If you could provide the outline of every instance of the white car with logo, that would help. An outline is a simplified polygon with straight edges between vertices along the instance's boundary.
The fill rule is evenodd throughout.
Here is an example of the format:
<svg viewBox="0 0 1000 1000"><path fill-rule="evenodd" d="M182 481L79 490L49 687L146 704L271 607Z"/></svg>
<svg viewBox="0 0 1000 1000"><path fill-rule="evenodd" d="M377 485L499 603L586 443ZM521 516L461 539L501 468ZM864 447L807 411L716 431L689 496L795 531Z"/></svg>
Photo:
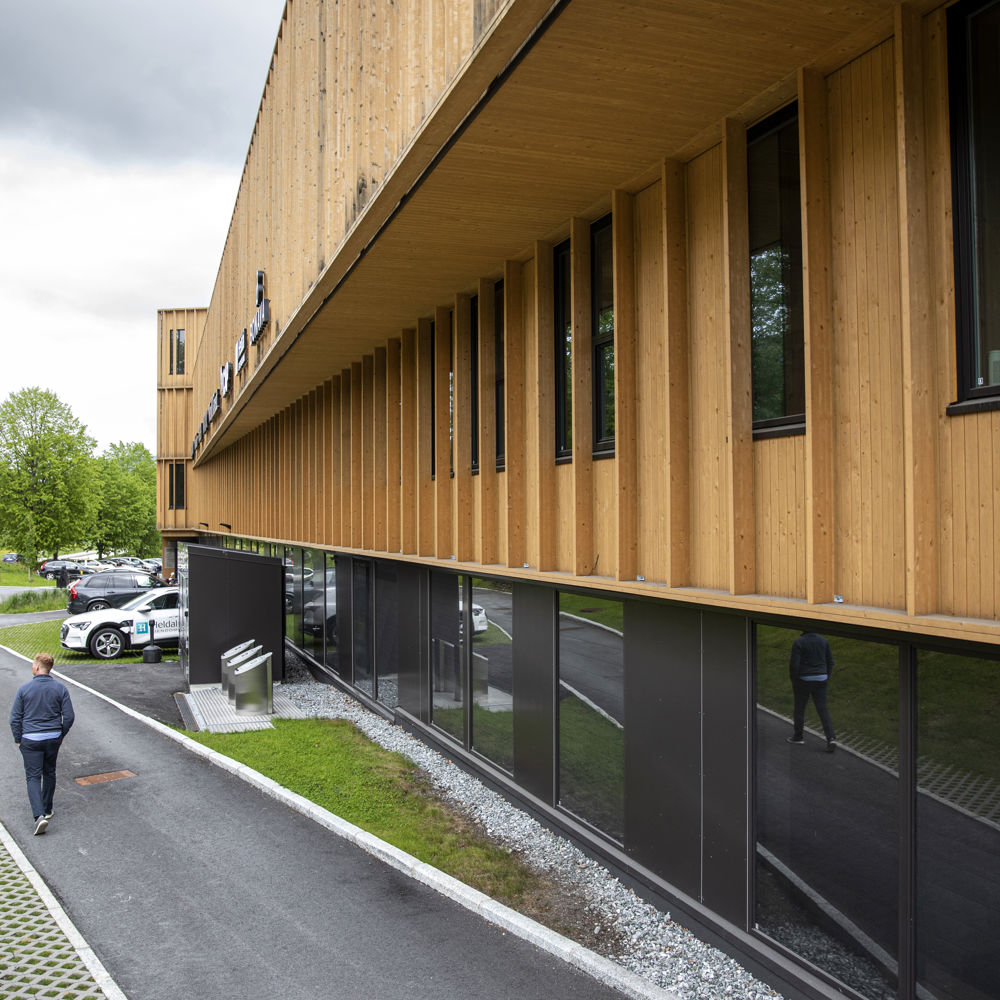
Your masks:
<svg viewBox="0 0 1000 1000"><path fill-rule="evenodd" d="M107 608L71 616L63 621L60 631L60 644L66 649L83 652L88 651L98 659L111 660L132 648L137 648L150 643L150 635L157 645L177 646L179 630L179 591L177 587L163 587L142 594L130 600L122 608Z"/></svg>

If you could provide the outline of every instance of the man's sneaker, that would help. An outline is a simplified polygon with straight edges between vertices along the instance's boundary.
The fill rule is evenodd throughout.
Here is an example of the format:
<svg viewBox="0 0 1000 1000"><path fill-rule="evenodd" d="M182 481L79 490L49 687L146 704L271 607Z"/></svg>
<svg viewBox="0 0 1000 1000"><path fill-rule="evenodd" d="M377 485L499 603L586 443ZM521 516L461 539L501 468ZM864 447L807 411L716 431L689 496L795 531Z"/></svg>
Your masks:
<svg viewBox="0 0 1000 1000"><path fill-rule="evenodd" d="M803 737L797 737L793 735L786 738L786 742L790 744L803 745L805 741Z"/></svg>
<svg viewBox="0 0 1000 1000"><path fill-rule="evenodd" d="M45 833L48 825L48 821L44 816L40 816L36 821L34 831L34 835L40 835Z"/></svg>
<svg viewBox="0 0 1000 1000"><path fill-rule="evenodd" d="M830 740L827 742L826 751L828 753L835 753L837 746L836 740Z"/></svg>
<svg viewBox="0 0 1000 1000"><path fill-rule="evenodd" d="M53 812L49 812L49 813L44 814L44 818L47 819L51 819L53 816Z"/></svg>

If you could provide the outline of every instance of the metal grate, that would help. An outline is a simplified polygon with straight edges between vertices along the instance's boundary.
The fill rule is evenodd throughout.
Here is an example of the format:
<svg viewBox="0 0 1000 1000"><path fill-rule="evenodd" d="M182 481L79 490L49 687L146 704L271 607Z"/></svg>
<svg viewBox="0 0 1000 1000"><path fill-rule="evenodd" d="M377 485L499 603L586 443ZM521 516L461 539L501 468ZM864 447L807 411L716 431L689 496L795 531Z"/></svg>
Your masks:
<svg viewBox="0 0 1000 1000"><path fill-rule="evenodd" d="M238 732L273 728L271 718L306 718L305 714L292 703L281 691L280 686L275 685L273 689L273 715L238 715L219 685L193 685L189 693L181 693L199 729L217 733Z"/></svg>
<svg viewBox="0 0 1000 1000"><path fill-rule="evenodd" d="M70 941L62 931L28 879L5 848L0 844L0 995L7 1000L26 998L57 997L63 1000L105 1000L105 993L98 985Z"/></svg>

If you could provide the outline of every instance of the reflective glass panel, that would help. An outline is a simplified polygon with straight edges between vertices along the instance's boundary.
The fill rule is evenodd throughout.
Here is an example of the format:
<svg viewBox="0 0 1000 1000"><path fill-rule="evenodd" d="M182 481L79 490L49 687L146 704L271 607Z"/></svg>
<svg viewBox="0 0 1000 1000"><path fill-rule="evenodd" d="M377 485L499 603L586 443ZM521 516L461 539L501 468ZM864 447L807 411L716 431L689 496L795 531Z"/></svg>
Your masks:
<svg viewBox="0 0 1000 1000"><path fill-rule="evenodd" d="M302 549L295 547L284 547L284 578L285 635L296 646L302 649L303 562Z"/></svg>
<svg viewBox="0 0 1000 1000"><path fill-rule="evenodd" d="M953 1000L979 1000L1000 995L1000 662L921 650L918 655L917 696L917 961L918 995Z"/></svg>
<svg viewBox="0 0 1000 1000"><path fill-rule="evenodd" d="M513 681L512 662L513 638L512 589L508 582L473 577L471 611L472 658L471 677L472 701L472 745L475 750L506 771L513 772Z"/></svg>
<svg viewBox="0 0 1000 1000"><path fill-rule="evenodd" d="M364 560L353 560L352 630L352 654L353 682L361 690L370 695L374 695L373 678L372 602L372 564Z"/></svg>
<svg viewBox="0 0 1000 1000"><path fill-rule="evenodd" d="M333 554L325 553L325 594L324 663L330 668L339 673L338 641L337 624L337 578L336 561Z"/></svg>
<svg viewBox="0 0 1000 1000"><path fill-rule="evenodd" d="M431 576L431 630L432 721L435 725L459 741L464 741L464 715L465 681L463 666L462 639L464 631L462 594L464 577L451 574L433 572Z"/></svg>
<svg viewBox="0 0 1000 1000"><path fill-rule="evenodd" d="M388 708L395 708L398 704L398 670L400 642L398 604L398 581L396 569L387 564L377 562L375 576L375 645L376 699Z"/></svg>
<svg viewBox="0 0 1000 1000"><path fill-rule="evenodd" d="M316 549L305 549L303 553L303 649L317 661L321 660L323 653L323 633L326 614L325 560L323 551Z"/></svg>
<svg viewBox="0 0 1000 1000"><path fill-rule="evenodd" d="M623 840L624 810L624 703L623 603L585 595L559 594L559 668L558 711L559 767L559 804L613 838Z"/></svg>
<svg viewBox="0 0 1000 1000"><path fill-rule="evenodd" d="M894 998L897 984L898 900L898 647L762 625L756 628L757 710L757 765L756 928L867 998Z"/></svg>

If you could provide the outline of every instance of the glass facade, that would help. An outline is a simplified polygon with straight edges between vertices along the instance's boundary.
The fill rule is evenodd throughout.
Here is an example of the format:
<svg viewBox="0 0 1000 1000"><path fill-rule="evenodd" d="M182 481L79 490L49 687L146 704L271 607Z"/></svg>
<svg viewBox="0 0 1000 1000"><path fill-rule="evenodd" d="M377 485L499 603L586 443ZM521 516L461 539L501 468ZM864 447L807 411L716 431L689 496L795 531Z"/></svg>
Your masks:
<svg viewBox="0 0 1000 1000"><path fill-rule="evenodd" d="M505 771L513 772L513 641L514 631L511 584L505 582L475 577L472 581L472 748Z"/></svg>
<svg viewBox="0 0 1000 1000"><path fill-rule="evenodd" d="M355 558L352 562L352 610L351 625L353 683L367 695L374 697L373 588L372 562Z"/></svg>
<svg viewBox="0 0 1000 1000"><path fill-rule="evenodd" d="M624 839L624 698L623 603L604 599L592 595L559 594L558 678L558 804L619 842Z"/></svg>
<svg viewBox="0 0 1000 1000"><path fill-rule="evenodd" d="M432 689L432 724L464 744L466 676L463 667L462 644L466 630L464 593L465 589L465 576L431 571L431 588L430 652Z"/></svg>
<svg viewBox="0 0 1000 1000"><path fill-rule="evenodd" d="M321 660L323 652L323 636L325 617L326 593L324 552L317 549L303 549L302 595L302 608L303 650L316 660Z"/></svg>
<svg viewBox="0 0 1000 1000"><path fill-rule="evenodd" d="M302 636L303 598L303 550L298 547L287 546L284 550L284 589L285 635L300 649L305 648Z"/></svg>

